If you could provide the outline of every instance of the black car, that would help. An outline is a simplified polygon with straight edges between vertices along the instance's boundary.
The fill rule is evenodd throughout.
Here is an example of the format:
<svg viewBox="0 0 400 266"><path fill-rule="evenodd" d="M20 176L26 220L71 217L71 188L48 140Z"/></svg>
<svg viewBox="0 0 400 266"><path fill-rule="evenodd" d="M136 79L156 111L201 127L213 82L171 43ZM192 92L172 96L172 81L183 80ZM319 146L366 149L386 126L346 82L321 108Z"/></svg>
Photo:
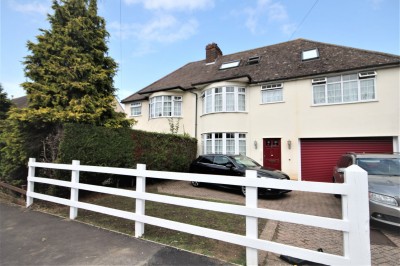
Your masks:
<svg viewBox="0 0 400 266"><path fill-rule="evenodd" d="M264 168L254 160L244 155L232 155L212 154L207 155L202 155L192 162L190 166L190 173L196 173L218 175L241 176L245 177L245 170L256 170L258 178L271 178L285 180L290 180L288 175L278 170ZM275 195L275 196L290 192L292 190L287 190L264 188L259 188L257 194L269 196ZM211 184L230 189L241 190L244 196L246 192L244 187L222 184ZM195 187L202 185L198 182L192 180L191 184Z"/></svg>

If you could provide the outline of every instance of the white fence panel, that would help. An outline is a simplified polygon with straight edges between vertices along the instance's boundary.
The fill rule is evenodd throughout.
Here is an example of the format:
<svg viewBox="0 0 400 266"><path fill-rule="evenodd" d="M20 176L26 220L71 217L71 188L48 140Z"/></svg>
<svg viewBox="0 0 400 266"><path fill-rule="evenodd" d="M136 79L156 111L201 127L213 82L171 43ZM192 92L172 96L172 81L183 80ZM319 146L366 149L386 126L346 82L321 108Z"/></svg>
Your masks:
<svg viewBox="0 0 400 266"><path fill-rule="evenodd" d="M80 165L79 161L73 161L72 165L62 164L40 163L31 158L29 162L27 198L27 208L32 204L34 198L70 206L70 219L76 219L79 208L115 216L135 221L135 236L140 237L144 234L145 224L149 224L183 232L228 242L246 247L246 265L258 265L258 250L263 250L330 265L353 265L358 264L367 265L371 264L369 238L368 185L366 172L357 166L348 167L345 172L345 184L334 184L311 182L267 179L257 178L256 171L246 171L246 178L241 178L230 176L215 176L196 174L155 171L147 170L145 165L138 165L136 169L129 169ZM258 239L258 218L308 225L343 232L344 256L329 254ZM259 187L294 190L342 195L342 207L343 219L338 219L258 208L257 203L257 191ZM146 177L176 180L191 181L196 181L204 183L222 183L246 187L246 206L213 202L147 193L146 190ZM145 214L145 201L152 201L205 210L215 211L246 216L246 236L240 235L149 216ZM78 192L84 190L122 196L136 199L136 209L134 213L87 203L79 202ZM130 176L136 176L136 191L98 186L79 183L79 175L80 171ZM64 199L34 192L34 182L67 187L71 189L71 199ZM38 177L34 176L36 167L71 171L71 182Z"/></svg>

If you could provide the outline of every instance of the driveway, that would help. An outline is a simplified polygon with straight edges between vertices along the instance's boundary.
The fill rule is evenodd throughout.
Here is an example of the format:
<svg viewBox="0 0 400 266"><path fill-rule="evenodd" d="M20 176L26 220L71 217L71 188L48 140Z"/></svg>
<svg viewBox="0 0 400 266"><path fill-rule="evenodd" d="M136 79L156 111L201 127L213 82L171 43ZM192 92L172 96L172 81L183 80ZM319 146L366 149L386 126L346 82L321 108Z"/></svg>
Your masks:
<svg viewBox="0 0 400 266"><path fill-rule="evenodd" d="M280 243L301 247L313 250L320 248L325 252L339 255L343 255L343 239L342 232L282 222L272 221L268 221L264 230L260 238L274 241ZM297 191L293 191L283 197L275 199L259 199L259 207L292 212L314 215L335 218L341 218L342 213L341 208L341 200L329 194L314 193ZM398 265L400 258L400 228L381 225L375 223L371 225L370 237L371 241L371 257L372 265ZM180 195L184 195L199 198L220 200L244 204L244 196L216 188L209 188L205 187L193 188L189 182L179 181L171 181L158 184L158 191L164 193ZM261 252L259 262L265 265L288 264L279 258L279 254Z"/></svg>

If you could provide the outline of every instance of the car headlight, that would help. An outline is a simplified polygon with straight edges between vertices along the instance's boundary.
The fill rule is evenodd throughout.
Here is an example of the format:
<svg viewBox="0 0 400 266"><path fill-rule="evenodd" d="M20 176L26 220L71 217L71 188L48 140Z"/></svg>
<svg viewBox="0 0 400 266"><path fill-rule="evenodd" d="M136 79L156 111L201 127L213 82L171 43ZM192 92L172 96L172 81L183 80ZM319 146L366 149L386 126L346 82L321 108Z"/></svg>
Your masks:
<svg viewBox="0 0 400 266"><path fill-rule="evenodd" d="M369 192L369 199L372 201L377 202L383 204L394 206L398 206L398 204L395 198L389 196L378 194L371 192Z"/></svg>

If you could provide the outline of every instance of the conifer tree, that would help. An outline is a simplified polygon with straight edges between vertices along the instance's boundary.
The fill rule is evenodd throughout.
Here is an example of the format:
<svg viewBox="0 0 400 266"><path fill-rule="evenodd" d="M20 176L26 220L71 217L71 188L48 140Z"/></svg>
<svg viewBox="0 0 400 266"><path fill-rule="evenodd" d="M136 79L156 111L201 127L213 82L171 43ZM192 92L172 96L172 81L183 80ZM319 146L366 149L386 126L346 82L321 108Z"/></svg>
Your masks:
<svg viewBox="0 0 400 266"><path fill-rule="evenodd" d="M125 119L125 115L115 112L113 108L115 89L113 85L113 79L116 73L117 65L113 59L108 54L107 39L109 35L105 28L105 20L97 14L97 0L53 0L52 8L55 13L47 16L50 24L50 29L39 29L41 33L37 37L37 43L28 41L27 46L31 54L25 57L25 75L29 80L21 85L27 91L28 101L28 108L18 110L14 108L11 116L21 121L56 124L66 122L73 122L115 127L129 127L133 121Z"/></svg>
<svg viewBox="0 0 400 266"><path fill-rule="evenodd" d="M3 91L3 88L1 82L0 85L0 120L2 120L6 119L7 115L7 113L9 110L12 104L11 100L8 99L7 94L7 93Z"/></svg>

